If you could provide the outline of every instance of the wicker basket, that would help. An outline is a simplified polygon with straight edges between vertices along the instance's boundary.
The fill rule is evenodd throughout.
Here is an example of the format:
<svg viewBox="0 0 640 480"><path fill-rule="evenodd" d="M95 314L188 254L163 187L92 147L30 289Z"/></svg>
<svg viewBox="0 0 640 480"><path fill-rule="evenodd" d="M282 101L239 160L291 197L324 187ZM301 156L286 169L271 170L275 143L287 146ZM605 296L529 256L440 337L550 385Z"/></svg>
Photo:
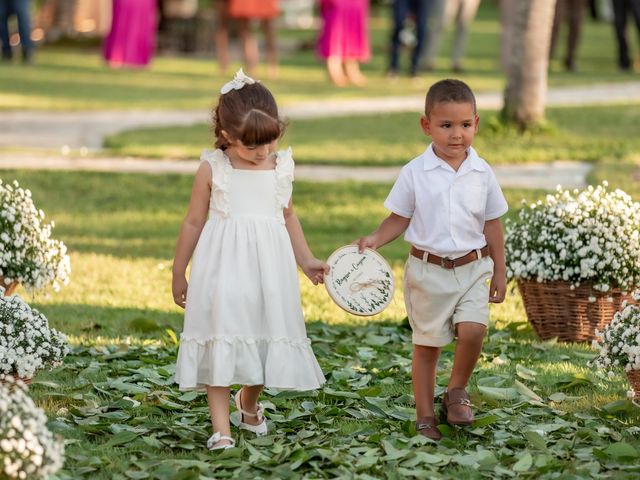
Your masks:
<svg viewBox="0 0 640 480"><path fill-rule="evenodd" d="M20 284L16 281L13 281L12 283L7 286L4 282L4 277L0 275L0 286L3 286L5 289L5 296L10 296L15 290L18 286Z"/></svg>
<svg viewBox="0 0 640 480"><path fill-rule="evenodd" d="M20 380L26 385L30 385L32 381L32 378L20 377L18 377L18 376L14 374L12 375L15 380ZM10 383L2 376L0 376L0 384L5 384Z"/></svg>
<svg viewBox="0 0 640 480"><path fill-rule="evenodd" d="M640 370L631 370L626 372L627 376L633 392L633 401L640 401Z"/></svg>
<svg viewBox="0 0 640 480"><path fill-rule="evenodd" d="M538 282L534 280L518 280L517 285L522 297L527 317L536 332L541 339L550 339L556 336L559 341L570 342L582 342L594 340L596 329L600 331L612 320L614 313L618 310L624 300L631 300L631 296L615 289L605 293L593 290L590 285L582 285L571 291L570 282L559 281L545 282ZM595 297L595 302L590 302L588 297Z"/></svg>

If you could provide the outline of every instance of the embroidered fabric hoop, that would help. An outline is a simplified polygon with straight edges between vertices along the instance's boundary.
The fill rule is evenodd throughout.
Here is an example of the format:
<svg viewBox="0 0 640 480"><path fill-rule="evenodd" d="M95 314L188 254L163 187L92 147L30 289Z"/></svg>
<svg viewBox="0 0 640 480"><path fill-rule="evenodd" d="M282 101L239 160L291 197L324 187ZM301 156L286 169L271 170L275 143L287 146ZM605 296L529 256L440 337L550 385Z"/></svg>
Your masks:
<svg viewBox="0 0 640 480"><path fill-rule="evenodd" d="M392 269L385 259L376 251L368 248L362 253L358 253L358 245L349 245L340 248L333 252L327 261L330 267L330 273L324 277L324 284L330 296L337 305L346 311L355 315L364 316L375 315L382 312L392 300L395 286Z"/></svg>

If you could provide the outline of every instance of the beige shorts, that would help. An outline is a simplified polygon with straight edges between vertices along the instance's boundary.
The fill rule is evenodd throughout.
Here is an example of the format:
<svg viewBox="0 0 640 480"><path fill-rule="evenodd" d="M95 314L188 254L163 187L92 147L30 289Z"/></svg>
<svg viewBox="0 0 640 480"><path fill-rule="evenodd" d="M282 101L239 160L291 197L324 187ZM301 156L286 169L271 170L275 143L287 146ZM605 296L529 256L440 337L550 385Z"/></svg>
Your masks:
<svg viewBox="0 0 640 480"><path fill-rule="evenodd" d="M488 326L489 314L488 306L489 296L489 282L493 273L493 260L488 256L453 269L446 269L409 255L405 268L404 281L404 294L407 313L413 331L412 340L417 345L440 347L452 342L455 336L455 325L461 322L473 322Z"/></svg>

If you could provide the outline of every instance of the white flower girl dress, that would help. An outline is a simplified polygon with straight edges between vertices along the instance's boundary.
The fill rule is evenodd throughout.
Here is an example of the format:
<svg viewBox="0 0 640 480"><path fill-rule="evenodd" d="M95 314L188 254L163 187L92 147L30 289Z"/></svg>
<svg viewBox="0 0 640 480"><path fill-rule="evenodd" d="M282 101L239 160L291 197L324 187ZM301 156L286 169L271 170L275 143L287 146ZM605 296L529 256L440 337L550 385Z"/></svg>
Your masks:
<svg viewBox="0 0 640 480"><path fill-rule="evenodd" d="M297 269L291 242L284 222L283 209L288 206L292 191L294 164L290 150L278 152L275 170L252 170L234 169L225 153L219 150L202 152L201 160L211 163L213 181L208 220L202 231L193 255L186 305L184 325L177 361L175 378L181 390L202 389L206 386L257 385L286 390L309 390L319 388L325 380L307 338L301 305Z"/></svg>

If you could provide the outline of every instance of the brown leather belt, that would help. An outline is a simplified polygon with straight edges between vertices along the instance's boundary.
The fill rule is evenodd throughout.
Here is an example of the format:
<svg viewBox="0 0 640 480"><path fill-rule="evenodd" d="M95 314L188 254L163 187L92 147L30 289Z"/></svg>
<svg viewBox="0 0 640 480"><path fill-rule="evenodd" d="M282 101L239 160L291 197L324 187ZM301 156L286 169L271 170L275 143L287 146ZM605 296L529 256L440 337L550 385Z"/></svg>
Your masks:
<svg viewBox="0 0 640 480"><path fill-rule="evenodd" d="M453 259L446 257L441 257L416 248L417 247L412 246L410 254L422 260L425 258L425 254L427 254L426 258L426 262L438 265L446 269L452 269L472 262L478 259L489 255L489 247L486 245L480 249L480 257L475 249L473 250L463 256Z"/></svg>

